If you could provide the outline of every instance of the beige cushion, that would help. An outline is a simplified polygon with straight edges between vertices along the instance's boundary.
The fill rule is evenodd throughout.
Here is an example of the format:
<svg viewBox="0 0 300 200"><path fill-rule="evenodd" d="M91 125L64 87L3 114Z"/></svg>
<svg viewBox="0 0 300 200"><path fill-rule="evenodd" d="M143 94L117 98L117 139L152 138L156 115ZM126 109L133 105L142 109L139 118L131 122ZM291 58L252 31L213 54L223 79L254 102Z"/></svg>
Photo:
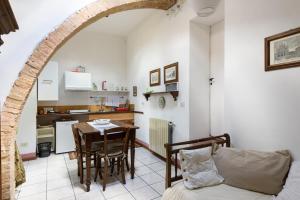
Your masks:
<svg viewBox="0 0 300 200"><path fill-rule="evenodd" d="M222 184L214 186L206 187L194 190L190 190L185 188L182 182L178 182L171 187L166 190L163 195L162 200L272 200L272 196L259 193L234 187L229 186L225 184Z"/></svg>
<svg viewBox="0 0 300 200"><path fill-rule="evenodd" d="M286 176L288 172L291 160L290 154L288 150L273 152L263 152L247 150L240 150L232 148L219 148L214 154L213 156L215 163L220 175L225 178L225 184L235 187L267 194L273 195L277 195L282 189Z"/></svg>
<svg viewBox="0 0 300 200"><path fill-rule="evenodd" d="M194 189L202 187L210 186L219 184L223 182L223 177L219 176L217 169L213 160L211 156L212 151L210 146L206 148L193 150L180 150L180 161L185 188L190 189Z"/></svg>

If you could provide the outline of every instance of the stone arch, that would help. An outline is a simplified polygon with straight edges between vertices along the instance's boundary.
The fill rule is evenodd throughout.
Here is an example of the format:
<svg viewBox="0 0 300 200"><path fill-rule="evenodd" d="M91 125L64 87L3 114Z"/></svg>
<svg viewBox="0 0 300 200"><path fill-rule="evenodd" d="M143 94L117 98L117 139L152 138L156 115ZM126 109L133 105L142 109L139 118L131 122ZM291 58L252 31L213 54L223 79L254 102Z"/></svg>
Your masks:
<svg viewBox="0 0 300 200"><path fill-rule="evenodd" d="M177 0L97 0L76 12L69 17L57 28L46 36L37 46L26 62L17 79L14 83L10 91L9 95L4 103L3 109L1 113L1 149L2 171L1 175L2 189L2 199L14 199L14 152L15 148L14 145L16 138L16 132L18 121L28 96L38 76L51 57L64 43L78 32L90 24L108 15L123 11L135 9L148 8L167 10L175 4Z"/></svg>

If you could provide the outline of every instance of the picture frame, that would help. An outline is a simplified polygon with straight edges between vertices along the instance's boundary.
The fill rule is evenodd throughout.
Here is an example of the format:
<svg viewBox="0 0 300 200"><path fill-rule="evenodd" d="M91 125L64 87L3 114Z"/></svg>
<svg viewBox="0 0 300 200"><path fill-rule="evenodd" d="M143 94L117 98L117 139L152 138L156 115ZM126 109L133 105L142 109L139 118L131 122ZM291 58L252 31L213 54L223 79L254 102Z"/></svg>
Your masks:
<svg viewBox="0 0 300 200"><path fill-rule="evenodd" d="M179 79L178 62L171 64L164 67L164 83L166 84L178 82Z"/></svg>
<svg viewBox="0 0 300 200"><path fill-rule="evenodd" d="M157 69L150 71L149 76L149 82L151 87L154 86L159 86L161 82L160 69L159 67L158 69Z"/></svg>
<svg viewBox="0 0 300 200"><path fill-rule="evenodd" d="M269 71L289 68L296 67L300 67L300 27L295 29L294 29L284 32L265 38L265 71Z"/></svg>

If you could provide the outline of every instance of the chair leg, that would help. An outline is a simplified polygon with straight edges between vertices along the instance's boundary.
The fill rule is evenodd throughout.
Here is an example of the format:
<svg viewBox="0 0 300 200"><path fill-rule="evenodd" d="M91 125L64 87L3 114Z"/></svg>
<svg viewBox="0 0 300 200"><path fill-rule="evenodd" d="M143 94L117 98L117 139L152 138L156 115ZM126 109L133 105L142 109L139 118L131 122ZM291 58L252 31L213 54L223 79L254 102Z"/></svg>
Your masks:
<svg viewBox="0 0 300 200"><path fill-rule="evenodd" d="M101 171L102 167L102 163L101 165L102 161L102 159L103 158L99 157L100 161L99 162L99 173L100 179L103 179Z"/></svg>
<svg viewBox="0 0 300 200"><path fill-rule="evenodd" d="M80 168L79 171L80 169L80 183L83 184L83 177L84 179L83 175L84 177L83 166L83 158L81 154L79 157L80 161L79 162L80 166L79 164Z"/></svg>
<svg viewBox="0 0 300 200"><path fill-rule="evenodd" d="M108 172L108 159L106 158L104 158L105 161L104 166L104 170L103 185L103 190L104 192L106 188L106 184Z"/></svg>
<svg viewBox="0 0 300 200"><path fill-rule="evenodd" d="M130 171L128 158L127 156L125 162L126 160L126 164L127 170L129 172Z"/></svg>
<svg viewBox="0 0 300 200"><path fill-rule="evenodd" d="M117 175L119 175L120 169L120 165L121 159L119 158L117 158Z"/></svg>
<svg viewBox="0 0 300 200"><path fill-rule="evenodd" d="M122 183L125 184L126 184L125 175L124 165L125 159L121 159L121 169Z"/></svg>
<svg viewBox="0 0 300 200"><path fill-rule="evenodd" d="M111 165L111 175L112 177L114 170L115 160L116 159L112 158Z"/></svg>
<svg viewBox="0 0 300 200"><path fill-rule="evenodd" d="M77 158L77 173L79 177L80 175L80 166L79 168L80 165L79 158Z"/></svg>
<svg viewBox="0 0 300 200"><path fill-rule="evenodd" d="M95 173L94 182L96 182L98 173L100 169L99 165L99 161L100 163L101 161L100 157L97 157L96 160L95 166L96 164L95 169Z"/></svg>
<svg viewBox="0 0 300 200"><path fill-rule="evenodd" d="M97 157L95 152L93 155L94 168L95 166L96 168L97 162Z"/></svg>

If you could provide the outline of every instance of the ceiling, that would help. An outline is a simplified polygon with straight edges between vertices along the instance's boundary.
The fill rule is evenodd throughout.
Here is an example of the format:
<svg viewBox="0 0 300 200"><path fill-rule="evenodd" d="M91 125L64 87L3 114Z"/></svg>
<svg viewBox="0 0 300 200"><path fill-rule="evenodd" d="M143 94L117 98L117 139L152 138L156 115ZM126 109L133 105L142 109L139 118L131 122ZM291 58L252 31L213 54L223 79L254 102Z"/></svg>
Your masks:
<svg viewBox="0 0 300 200"><path fill-rule="evenodd" d="M90 31L114 35L118 36L125 37L136 27L143 21L148 17L153 14L161 11L153 9L138 9L136 10L131 10L124 12L114 14L109 16L110 17L103 18L90 25L86 28L85 27L84 31Z"/></svg>
<svg viewBox="0 0 300 200"><path fill-rule="evenodd" d="M137 9L135 10L131 10L114 14L107 17L101 19L90 25L81 31L97 32L100 33L124 37L127 37L131 31L135 28L147 18L156 13L163 12L163 11L155 9ZM223 20L224 18L224 0L187 0L187 5L197 12L203 8L211 7L215 8L215 12L207 17L197 17L192 20L193 22L201 24L212 25Z"/></svg>
<svg viewBox="0 0 300 200"><path fill-rule="evenodd" d="M192 20L192 21L196 23L208 25L212 25L221 21L224 20L225 13L224 8L224 0L218 0L220 1L212 0L194 0L192 1L197 1L197 5L196 3L197 8L196 9L194 4L194 8L196 12L202 9L202 8L213 7L215 10L215 12L209 16L205 17L199 17L199 16Z"/></svg>

